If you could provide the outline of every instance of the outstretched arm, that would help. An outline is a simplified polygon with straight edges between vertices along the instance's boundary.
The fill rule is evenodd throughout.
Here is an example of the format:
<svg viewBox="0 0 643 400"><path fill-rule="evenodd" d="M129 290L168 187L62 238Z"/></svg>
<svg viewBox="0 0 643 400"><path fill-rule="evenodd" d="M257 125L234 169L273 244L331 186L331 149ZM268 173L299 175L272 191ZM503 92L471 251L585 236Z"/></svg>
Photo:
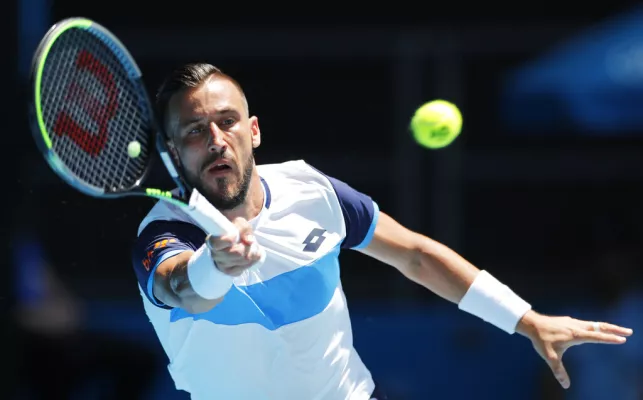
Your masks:
<svg viewBox="0 0 643 400"><path fill-rule="evenodd" d="M486 271L481 271L448 247L429 238L406 228L384 213L380 212L373 238L367 247L359 250L363 253L390 265L399 270L403 275L449 301L458 305L460 309L470 313L510 333L517 332L530 339L537 353L545 360L564 389L569 387L570 381L562 362L563 353L572 346L587 343L621 344L626 341L625 337L632 334L631 330L610 324L577 320L569 317L553 317L540 314L531 309L530 305Z"/></svg>
<svg viewBox="0 0 643 400"><path fill-rule="evenodd" d="M373 239L366 248L359 250L364 253L396 268L409 279L425 287L445 299L456 304L460 302L478 274L479 270L465 259L446 246L427 237L407 229L383 212L380 212Z"/></svg>

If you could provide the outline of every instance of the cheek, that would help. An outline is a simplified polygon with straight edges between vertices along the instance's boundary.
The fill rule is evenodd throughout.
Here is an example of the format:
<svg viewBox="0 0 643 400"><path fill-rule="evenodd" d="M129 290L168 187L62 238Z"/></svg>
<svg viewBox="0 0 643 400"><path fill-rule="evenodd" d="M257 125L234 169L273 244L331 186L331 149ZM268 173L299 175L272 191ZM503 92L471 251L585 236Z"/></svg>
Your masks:
<svg viewBox="0 0 643 400"><path fill-rule="evenodd" d="M188 148L182 148L179 153L181 159L181 163L184 169L190 172L194 173L198 170L199 166L199 154L193 150Z"/></svg>
<svg viewBox="0 0 643 400"><path fill-rule="evenodd" d="M253 142L252 131L248 128L235 134L234 141L234 145L236 149L244 153L244 154L252 151L253 147Z"/></svg>

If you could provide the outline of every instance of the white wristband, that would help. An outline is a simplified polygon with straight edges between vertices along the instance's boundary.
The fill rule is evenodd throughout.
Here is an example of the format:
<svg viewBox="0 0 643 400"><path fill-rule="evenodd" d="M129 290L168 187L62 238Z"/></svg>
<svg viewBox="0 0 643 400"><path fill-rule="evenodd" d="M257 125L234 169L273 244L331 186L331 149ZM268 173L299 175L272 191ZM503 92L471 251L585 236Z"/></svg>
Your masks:
<svg viewBox="0 0 643 400"><path fill-rule="evenodd" d="M215 299L223 297L231 288L233 281L232 277L221 272L216 266L211 257L210 249L204 244L189 258L187 266L187 272L188 278L193 289L196 294L205 299Z"/></svg>
<svg viewBox="0 0 643 400"><path fill-rule="evenodd" d="M524 315L531 309L531 305L523 300L508 287L500 282L486 271L480 271L465 295L458 304L459 309L474 315L492 324L510 334L514 333L517 324Z"/></svg>

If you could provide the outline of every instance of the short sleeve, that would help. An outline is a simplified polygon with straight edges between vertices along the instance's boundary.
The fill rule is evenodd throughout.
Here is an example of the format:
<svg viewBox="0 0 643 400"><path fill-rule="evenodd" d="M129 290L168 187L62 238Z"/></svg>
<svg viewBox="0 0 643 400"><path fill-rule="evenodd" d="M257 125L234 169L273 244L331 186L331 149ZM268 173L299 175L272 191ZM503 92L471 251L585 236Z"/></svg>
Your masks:
<svg viewBox="0 0 643 400"><path fill-rule="evenodd" d="M342 243L342 248L358 249L366 247L370 242L373 236L377 222L379 213L379 209L377 203L373 201L371 197L365 194L360 192L342 181L332 177L328 177L338 198L344 219L346 230L346 235Z"/></svg>
<svg viewBox="0 0 643 400"><path fill-rule="evenodd" d="M139 284L149 301L156 306L167 309L172 308L157 300L153 294L153 279L156 268L164 261L186 250L195 251L204 243L206 235L201 229L189 223L178 221L154 221L144 228L136 240L132 250L132 263Z"/></svg>

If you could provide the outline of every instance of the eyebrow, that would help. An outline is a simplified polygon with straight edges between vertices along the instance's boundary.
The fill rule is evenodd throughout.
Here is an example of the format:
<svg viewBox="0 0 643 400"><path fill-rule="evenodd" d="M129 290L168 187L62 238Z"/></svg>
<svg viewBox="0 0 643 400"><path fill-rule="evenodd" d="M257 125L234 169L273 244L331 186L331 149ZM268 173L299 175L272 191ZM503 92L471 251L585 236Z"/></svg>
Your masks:
<svg viewBox="0 0 643 400"><path fill-rule="evenodd" d="M193 116L184 121L180 121L179 126L181 128L188 126L195 123L200 122L207 119L207 116L203 115L204 116ZM216 113L217 115L233 113L238 113L235 109L229 108L223 108L225 109L218 110Z"/></svg>
<svg viewBox="0 0 643 400"><path fill-rule="evenodd" d="M233 113L237 113L237 111L235 109L231 108L225 108L218 111L217 114L224 114Z"/></svg>
<svg viewBox="0 0 643 400"><path fill-rule="evenodd" d="M180 127L184 127L189 125L205 120L203 119L208 119L204 116L195 116L183 121L180 121L179 125Z"/></svg>

